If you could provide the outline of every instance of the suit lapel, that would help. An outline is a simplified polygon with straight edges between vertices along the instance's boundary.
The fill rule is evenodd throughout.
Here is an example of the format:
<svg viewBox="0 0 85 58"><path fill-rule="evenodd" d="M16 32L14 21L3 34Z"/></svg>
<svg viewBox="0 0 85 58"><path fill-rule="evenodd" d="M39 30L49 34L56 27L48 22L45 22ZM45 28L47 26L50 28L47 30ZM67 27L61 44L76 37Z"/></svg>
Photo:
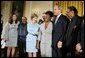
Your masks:
<svg viewBox="0 0 85 58"><path fill-rule="evenodd" d="M61 22L62 16L61 14L56 23L57 24L54 23L56 26Z"/></svg>
<svg viewBox="0 0 85 58"><path fill-rule="evenodd" d="M75 25L75 19L77 18L73 18L72 22L69 28L70 31L68 31L68 38L69 38L72 32Z"/></svg>

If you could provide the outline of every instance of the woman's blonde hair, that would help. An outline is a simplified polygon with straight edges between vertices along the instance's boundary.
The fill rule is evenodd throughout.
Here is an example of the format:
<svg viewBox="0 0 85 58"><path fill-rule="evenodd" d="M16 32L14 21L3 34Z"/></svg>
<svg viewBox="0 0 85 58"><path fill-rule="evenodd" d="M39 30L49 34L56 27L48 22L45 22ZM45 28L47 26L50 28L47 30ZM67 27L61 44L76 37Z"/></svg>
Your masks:
<svg viewBox="0 0 85 58"><path fill-rule="evenodd" d="M38 17L38 15L34 13L31 15L31 19L33 19L35 17L39 18Z"/></svg>

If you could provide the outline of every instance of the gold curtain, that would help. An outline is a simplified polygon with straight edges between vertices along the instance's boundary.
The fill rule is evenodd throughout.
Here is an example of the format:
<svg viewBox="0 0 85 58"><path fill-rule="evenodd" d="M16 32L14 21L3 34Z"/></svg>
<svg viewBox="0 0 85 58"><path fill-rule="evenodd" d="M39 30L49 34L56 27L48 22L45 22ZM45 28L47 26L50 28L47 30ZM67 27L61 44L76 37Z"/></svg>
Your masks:
<svg viewBox="0 0 85 58"><path fill-rule="evenodd" d="M67 8L69 6L75 6L76 7L78 11L78 15L81 16L85 15L84 14L84 1L55 1L54 0L53 5L57 5L55 4L62 6L63 9L62 12L65 16Z"/></svg>

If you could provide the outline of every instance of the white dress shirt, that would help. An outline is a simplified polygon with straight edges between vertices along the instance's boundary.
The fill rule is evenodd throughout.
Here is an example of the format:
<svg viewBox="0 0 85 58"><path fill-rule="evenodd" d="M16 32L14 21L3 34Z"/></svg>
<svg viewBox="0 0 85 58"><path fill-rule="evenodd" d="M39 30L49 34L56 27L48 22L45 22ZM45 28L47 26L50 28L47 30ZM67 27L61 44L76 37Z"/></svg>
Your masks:
<svg viewBox="0 0 85 58"><path fill-rule="evenodd" d="M60 18L61 13L56 17L55 24L56 24L58 20L59 16Z"/></svg>

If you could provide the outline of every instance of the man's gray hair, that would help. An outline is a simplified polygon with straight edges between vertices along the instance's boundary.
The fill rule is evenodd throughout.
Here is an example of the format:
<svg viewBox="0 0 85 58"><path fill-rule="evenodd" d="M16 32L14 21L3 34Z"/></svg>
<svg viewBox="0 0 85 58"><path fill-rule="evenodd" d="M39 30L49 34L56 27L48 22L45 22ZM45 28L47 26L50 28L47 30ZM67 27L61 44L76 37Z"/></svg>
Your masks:
<svg viewBox="0 0 85 58"><path fill-rule="evenodd" d="M58 9L61 10L62 10L62 7L58 5Z"/></svg>

